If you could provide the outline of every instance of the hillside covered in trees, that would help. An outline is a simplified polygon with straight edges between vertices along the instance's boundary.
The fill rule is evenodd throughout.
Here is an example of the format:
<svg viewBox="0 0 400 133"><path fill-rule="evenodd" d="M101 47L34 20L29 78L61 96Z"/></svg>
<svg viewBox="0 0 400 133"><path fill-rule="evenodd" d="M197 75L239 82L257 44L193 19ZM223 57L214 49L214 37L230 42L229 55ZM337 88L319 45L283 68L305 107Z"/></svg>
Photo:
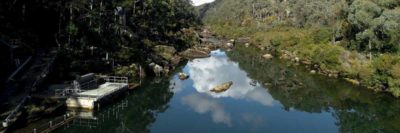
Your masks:
<svg viewBox="0 0 400 133"><path fill-rule="evenodd" d="M129 66L133 63L146 63L153 61L160 64L161 61L159 56L154 54L154 49L155 45L172 46L178 51L182 50L197 42L195 29L199 23L198 19L190 0L170 0L166 1L152 0L75 0L71 1L61 0L56 1L44 0L5 0L0 3L0 37L3 43L17 45L23 47L27 52L22 53L26 55L32 55L40 53L47 49L56 48L62 53L60 59L67 68L75 68L89 71L99 69L98 63L86 63L89 62L96 62L107 59L113 61L114 66L120 66L119 73L130 73L125 71L124 66ZM7 60L5 65L7 69L2 70L1 77L8 76L16 66L13 60L8 62L10 54L8 49L2 49L2 59Z"/></svg>
<svg viewBox="0 0 400 133"><path fill-rule="evenodd" d="M216 0L215 2L197 7L205 25L210 26L211 30L219 36L225 38L250 38L251 44L274 53L284 59L292 60L306 65L322 74L333 77L339 77L360 85L365 86L376 91L387 91L396 96L400 96L400 1L396 0L281 0L248 0L244 1L228 0Z"/></svg>

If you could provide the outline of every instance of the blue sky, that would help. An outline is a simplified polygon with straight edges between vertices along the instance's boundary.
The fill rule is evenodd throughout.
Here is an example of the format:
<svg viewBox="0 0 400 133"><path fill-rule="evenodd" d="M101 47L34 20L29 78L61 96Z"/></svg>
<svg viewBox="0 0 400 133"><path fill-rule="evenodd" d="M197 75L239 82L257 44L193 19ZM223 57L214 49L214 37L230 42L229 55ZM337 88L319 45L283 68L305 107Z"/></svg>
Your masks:
<svg viewBox="0 0 400 133"><path fill-rule="evenodd" d="M201 4L213 2L215 0L192 0L195 6L201 5Z"/></svg>

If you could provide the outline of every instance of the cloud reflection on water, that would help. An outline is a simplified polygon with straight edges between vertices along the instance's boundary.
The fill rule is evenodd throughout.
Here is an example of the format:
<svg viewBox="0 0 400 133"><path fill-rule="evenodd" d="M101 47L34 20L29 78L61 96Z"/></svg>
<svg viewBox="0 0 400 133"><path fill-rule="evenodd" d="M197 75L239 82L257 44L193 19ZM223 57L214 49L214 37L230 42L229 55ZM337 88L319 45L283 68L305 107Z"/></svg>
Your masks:
<svg viewBox="0 0 400 133"><path fill-rule="evenodd" d="M210 112L214 123L223 123L229 126L231 126L231 118L229 114L229 113L226 112L223 107L217 100L210 97L209 96L201 95L197 93L193 94L191 94L183 97L182 99L182 103L191 107L194 111L198 113L203 114Z"/></svg>
<svg viewBox="0 0 400 133"><path fill-rule="evenodd" d="M215 98L230 97L236 99L243 99L255 101L263 105L268 106L272 106L274 100L270 94L264 89L259 86L254 86L250 85L251 79L247 77L247 73L239 68L238 63L233 62L228 59L224 52L218 50L212 52L212 56L209 58L196 59L191 61L188 63L189 73L193 82L193 86L197 91L201 93L205 93ZM229 81L233 81L233 84L230 89L225 92L221 93L215 93L208 91L212 88L216 86Z"/></svg>
<svg viewBox="0 0 400 133"><path fill-rule="evenodd" d="M212 56L208 58L196 59L190 61L185 69L188 71L191 80L181 81L175 77L171 82L171 89L175 94L180 93L185 88L183 84L186 83L190 83L195 88L195 92L187 94L181 98L181 104L188 106L197 113L202 114L210 113L214 123L223 124L228 126L232 126L232 119L229 110L225 110L220 98L231 98L235 100L242 100L253 101L265 106L273 106L273 102L274 100L267 90L258 85L253 86L250 84L253 80L248 77L246 72L240 69L238 63L230 61L225 52L218 50L211 53ZM252 128L262 125L265 121L261 118L256 118L259 116L248 114L240 114L238 120L246 123L250 123L256 125ZM210 91L211 88L230 81L234 82L229 90L221 93L215 93Z"/></svg>

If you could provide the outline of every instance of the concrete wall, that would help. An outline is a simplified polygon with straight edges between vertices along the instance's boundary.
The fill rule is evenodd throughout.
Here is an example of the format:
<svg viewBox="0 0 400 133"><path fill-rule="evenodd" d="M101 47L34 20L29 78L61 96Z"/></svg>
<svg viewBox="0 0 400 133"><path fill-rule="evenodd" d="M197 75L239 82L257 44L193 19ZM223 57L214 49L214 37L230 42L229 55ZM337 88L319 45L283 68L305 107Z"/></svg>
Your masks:
<svg viewBox="0 0 400 133"><path fill-rule="evenodd" d="M68 108L79 108L93 110L94 108L95 99L84 98L76 97L77 98L73 97L72 98L68 98L66 101L66 104Z"/></svg>

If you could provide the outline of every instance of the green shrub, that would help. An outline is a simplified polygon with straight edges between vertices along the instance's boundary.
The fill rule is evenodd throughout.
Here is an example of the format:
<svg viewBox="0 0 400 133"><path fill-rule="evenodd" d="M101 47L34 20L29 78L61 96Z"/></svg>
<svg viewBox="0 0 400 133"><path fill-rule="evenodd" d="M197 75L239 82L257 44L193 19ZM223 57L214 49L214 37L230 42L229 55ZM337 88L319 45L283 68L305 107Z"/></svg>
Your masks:
<svg viewBox="0 0 400 133"><path fill-rule="evenodd" d="M328 44L319 44L321 45L317 45L312 54L312 61L315 63L321 64L325 64L327 67L328 68L337 68L340 63L339 57L340 59L340 57L345 51L342 47L334 45Z"/></svg>
<svg viewBox="0 0 400 133"><path fill-rule="evenodd" d="M389 75L392 68L399 63L400 63L400 58L397 56L389 54L384 54L375 59L373 64L374 66L377 70L378 74L387 75Z"/></svg>
<svg viewBox="0 0 400 133"><path fill-rule="evenodd" d="M330 42L332 35L333 34L331 29L329 28L321 28L319 29L313 33L313 37L314 43L318 44L321 43L326 43Z"/></svg>
<svg viewBox="0 0 400 133"><path fill-rule="evenodd" d="M394 96L399 97L400 95L400 79L396 79L390 78L388 79L389 89L389 90Z"/></svg>
<svg viewBox="0 0 400 133"><path fill-rule="evenodd" d="M78 28L74 23L70 22L67 27L67 32L72 35L76 35L78 32Z"/></svg>
<svg viewBox="0 0 400 133"><path fill-rule="evenodd" d="M300 58L308 60L312 60L312 56L313 58L314 53L318 46L313 44L308 44L310 45L300 45L297 49L297 53Z"/></svg>
<svg viewBox="0 0 400 133"><path fill-rule="evenodd" d="M400 79L400 64L399 63L394 65L393 65L391 69L390 68L390 73L393 78L395 78Z"/></svg>
<svg viewBox="0 0 400 133"><path fill-rule="evenodd" d="M117 67L113 70L116 75L119 76L125 76L131 78L135 77L138 73L137 74L138 68L138 66L134 64L132 64L128 66L121 66Z"/></svg>

